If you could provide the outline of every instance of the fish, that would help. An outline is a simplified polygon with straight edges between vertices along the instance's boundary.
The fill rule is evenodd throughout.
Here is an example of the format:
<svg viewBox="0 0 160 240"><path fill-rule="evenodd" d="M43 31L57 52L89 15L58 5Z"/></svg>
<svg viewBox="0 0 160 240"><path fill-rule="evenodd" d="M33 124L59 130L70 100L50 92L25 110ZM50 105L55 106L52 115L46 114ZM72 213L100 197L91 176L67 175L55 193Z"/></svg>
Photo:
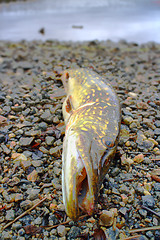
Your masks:
<svg viewBox="0 0 160 240"><path fill-rule="evenodd" d="M62 109L66 129L65 130L65 136L63 141L62 162L62 189L63 201L66 213L71 219L76 220L80 215L84 214L93 215L96 208L100 188L111 163L115 155L119 137L121 118L121 110L119 100L117 95L106 78L102 77L91 69L83 68L77 69L68 69L63 72L61 79L63 83L67 97L64 101Z"/></svg>

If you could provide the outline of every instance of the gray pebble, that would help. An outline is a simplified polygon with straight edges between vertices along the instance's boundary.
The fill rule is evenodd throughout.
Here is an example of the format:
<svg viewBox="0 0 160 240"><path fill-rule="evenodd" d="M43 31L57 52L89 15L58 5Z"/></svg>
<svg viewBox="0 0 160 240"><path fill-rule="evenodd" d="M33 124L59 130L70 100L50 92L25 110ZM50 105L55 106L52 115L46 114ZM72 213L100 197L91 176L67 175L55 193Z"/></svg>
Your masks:
<svg viewBox="0 0 160 240"><path fill-rule="evenodd" d="M13 210L8 210L7 212L6 210L6 214L5 219L8 220L13 220L15 217L15 211Z"/></svg>
<svg viewBox="0 0 160 240"><path fill-rule="evenodd" d="M38 124L38 128L44 131L47 130L48 125L44 122L41 122Z"/></svg>
<svg viewBox="0 0 160 240"><path fill-rule="evenodd" d="M152 208L154 207L155 203L154 197L150 195L145 195L147 196L142 196L142 199L143 205L147 207Z"/></svg>
<svg viewBox="0 0 160 240"><path fill-rule="evenodd" d="M21 137L19 143L20 146L29 146L32 142L34 139L33 137Z"/></svg>
<svg viewBox="0 0 160 240"><path fill-rule="evenodd" d="M53 117L48 109L47 110L46 109L42 115L41 114L41 119L46 122L48 123L52 123L52 121Z"/></svg>
<svg viewBox="0 0 160 240"><path fill-rule="evenodd" d="M80 236L80 228L75 226L72 226L69 232L68 233L68 240L70 240L75 239L79 234Z"/></svg>
<svg viewBox="0 0 160 240"><path fill-rule="evenodd" d="M115 177L116 176L119 174L120 170L120 169L116 167L117 168L113 168L113 170L111 172L111 176Z"/></svg>
<svg viewBox="0 0 160 240"><path fill-rule="evenodd" d="M22 228L22 223L20 222L16 222L12 224L12 229L14 230Z"/></svg>
<svg viewBox="0 0 160 240"><path fill-rule="evenodd" d="M154 183L153 186L155 190L156 191L160 191L160 183Z"/></svg>
<svg viewBox="0 0 160 240"><path fill-rule="evenodd" d="M40 193L40 189L35 189L29 188L27 191L29 201L30 200L36 200L34 199L38 198L38 194Z"/></svg>
<svg viewBox="0 0 160 240"><path fill-rule="evenodd" d="M60 237L62 237L66 235L66 229L64 225L59 225L57 228L57 232Z"/></svg>
<svg viewBox="0 0 160 240"><path fill-rule="evenodd" d="M45 139L46 144L49 145L53 145L53 144L55 140L55 138L51 136L47 136Z"/></svg>
<svg viewBox="0 0 160 240"><path fill-rule="evenodd" d="M147 214L147 211L144 209L139 209L139 214L145 218L146 218Z"/></svg>
<svg viewBox="0 0 160 240"><path fill-rule="evenodd" d="M37 217L34 221L34 224L39 225L41 225L42 221L42 218L41 217Z"/></svg>

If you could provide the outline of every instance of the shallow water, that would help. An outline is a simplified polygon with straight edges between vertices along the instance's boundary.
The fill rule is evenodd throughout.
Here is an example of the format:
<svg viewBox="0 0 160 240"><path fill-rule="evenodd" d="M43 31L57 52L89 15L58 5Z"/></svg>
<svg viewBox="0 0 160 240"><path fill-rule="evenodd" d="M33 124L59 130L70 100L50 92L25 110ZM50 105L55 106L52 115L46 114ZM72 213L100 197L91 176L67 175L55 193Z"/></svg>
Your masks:
<svg viewBox="0 0 160 240"><path fill-rule="evenodd" d="M8 4L0 4L0 40L7 40L18 41L23 39L28 40L38 39L43 40L50 39L80 41L97 39L98 40L105 40L109 39L115 41L123 39L140 43L151 41L160 42L160 1L146 0L91 0L83 0L79 1L69 0L31 0L24 2L16 2ZM40 34L39 30L44 27L44 34Z"/></svg>

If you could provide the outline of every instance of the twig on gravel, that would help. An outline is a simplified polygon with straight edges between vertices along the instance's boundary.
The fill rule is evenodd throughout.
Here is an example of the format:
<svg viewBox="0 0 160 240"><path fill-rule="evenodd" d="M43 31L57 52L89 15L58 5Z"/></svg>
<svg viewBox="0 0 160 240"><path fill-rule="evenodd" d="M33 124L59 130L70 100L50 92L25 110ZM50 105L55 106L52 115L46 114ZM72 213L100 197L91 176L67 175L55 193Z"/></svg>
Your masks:
<svg viewBox="0 0 160 240"><path fill-rule="evenodd" d="M152 213L158 217L159 218L160 218L160 214L159 214L151 209L147 207L142 205L141 207L146 210Z"/></svg>
<svg viewBox="0 0 160 240"><path fill-rule="evenodd" d="M72 219L68 220L64 222L54 225L49 227L41 226L42 227L46 229L46 230L50 230L59 226L60 225L65 225L69 223L69 222L73 220L70 220ZM81 216L80 216L78 220L76 221L78 221L88 216L88 214L86 214Z"/></svg>
<svg viewBox="0 0 160 240"><path fill-rule="evenodd" d="M160 161L160 158L152 158L154 159L150 159L153 161Z"/></svg>
<svg viewBox="0 0 160 240"><path fill-rule="evenodd" d="M17 217L15 219L4 226L3 229L7 229L6 228L11 225L22 217L26 215L28 213L34 209L48 198L46 197L43 198L43 199L33 206L27 210Z"/></svg>
<svg viewBox="0 0 160 240"><path fill-rule="evenodd" d="M154 227L149 227L143 228L133 229L129 230L129 233L133 233L146 231L150 231L154 230L152 231L159 230L160 230L160 226L152 226Z"/></svg>

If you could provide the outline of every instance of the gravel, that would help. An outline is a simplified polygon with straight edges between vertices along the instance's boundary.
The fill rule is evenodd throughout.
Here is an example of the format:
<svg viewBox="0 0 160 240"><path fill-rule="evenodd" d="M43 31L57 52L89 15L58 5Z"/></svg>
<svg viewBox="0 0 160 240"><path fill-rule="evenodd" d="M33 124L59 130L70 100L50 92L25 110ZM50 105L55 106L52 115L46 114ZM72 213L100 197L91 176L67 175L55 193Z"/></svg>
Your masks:
<svg viewBox="0 0 160 240"><path fill-rule="evenodd" d="M160 210L160 107L160 63L159 59L160 53L160 45L156 43L136 44L123 41L116 43L109 41L95 41L78 43L51 41L42 42L38 41L29 42L23 41L17 43L0 41L0 48L0 172L0 239L92 239L95 232L98 228L100 211L116 208L117 212L115 231L110 227L100 227L105 233L106 237L113 239L124 239L132 235L128 232L134 228L155 227L160 225L160 218L148 210L142 209L142 205L159 214ZM116 156L105 179L101 188L97 213L91 219L87 217L76 222L72 221L64 225L59 225L68 219L65 213L62 199L61 176L61 170L62 146L65 129L62 113L62 104L65 98L65 94L60 77L59 72L67 68L73 68L78 66L92 68L100 75L108 79L118 95L121 103L122 111L122 120L120 138ZM153 231L149 230L141 233L140 239L160 239L160 230ZM6 224L36 204L38 206L6 228L3 229ZM46 197L45 201L39 205L39 201ZM52 230L46 227L56 225Z"/></svg>

